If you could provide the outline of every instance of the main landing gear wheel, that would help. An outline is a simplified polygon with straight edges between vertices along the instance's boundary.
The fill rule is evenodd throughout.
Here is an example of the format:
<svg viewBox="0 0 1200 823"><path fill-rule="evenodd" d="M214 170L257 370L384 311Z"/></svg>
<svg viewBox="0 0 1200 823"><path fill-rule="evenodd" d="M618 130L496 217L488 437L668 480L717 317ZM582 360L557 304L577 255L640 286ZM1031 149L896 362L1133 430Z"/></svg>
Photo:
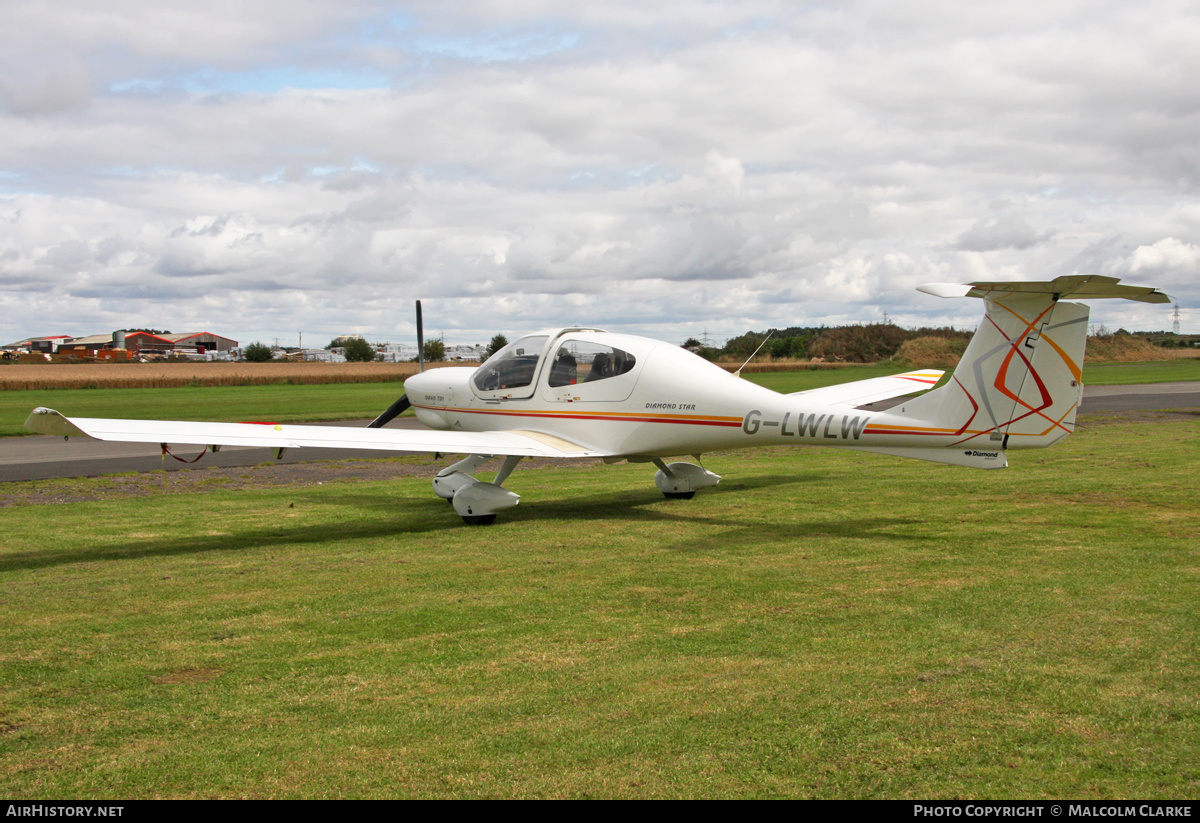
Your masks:
<svg viewBox="0 0 1200 823"><path fill-rule="evenodd" d="M465 524L471 526L481 526L490 525L494 523L496 519L496 514L489 514L485 515L464 515L462 518Z"/></svg>
<svg viewBox="0 0 1200 823"><path fill-rule="evenodd" d="M654 458L653 462L660 468L655 477L655 484L668 500L676 499L683 500L692 499L696 491L717 485L721 478L697 465L680 462L665 464L661 458Z"/></svg>

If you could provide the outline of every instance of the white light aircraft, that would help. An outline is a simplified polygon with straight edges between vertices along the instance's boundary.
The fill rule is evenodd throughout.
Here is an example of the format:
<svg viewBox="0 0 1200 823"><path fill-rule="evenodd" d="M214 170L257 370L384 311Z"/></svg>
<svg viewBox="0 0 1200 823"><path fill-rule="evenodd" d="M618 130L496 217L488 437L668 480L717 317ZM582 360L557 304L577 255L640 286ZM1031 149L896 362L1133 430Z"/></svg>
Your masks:
<svg viewBox="0 0 1200 823"><path fill-rule="evenodd" d="M651 339L588 328L566 328L537 332L516 340L475 369L445 368L424 371L405 380L405 394L366 428L71 418L45 408L34 409L25 425L34 432L105 440L178 444L256 446L276 449L324 447L469 455L437 473L432 486L468 524L488 524L521 499L502 485L523 457L602 458L607 462L649 462L657 466L656 485L668 498L690 498L698 490L715 486L722 478L691 462L664 462L670 457L757 446L822 445L987 469L1006 467L1009 450L1048 447L1072 432L1082 393L1081 376L1089 308L1066 299L1123 298L1151 303L1169 303L1169 296L1152 288L1122 285L1114 278L1083 274L1048 281L925 285L919 290L940 297L982 297L987 310L949 383L879 412L863 406L933 388L944 372L921 370L784 395L746 381L677 346ZM381 428L410 405L430 431ZM473 474L496 456L504 461L491 483Z"/></svg>

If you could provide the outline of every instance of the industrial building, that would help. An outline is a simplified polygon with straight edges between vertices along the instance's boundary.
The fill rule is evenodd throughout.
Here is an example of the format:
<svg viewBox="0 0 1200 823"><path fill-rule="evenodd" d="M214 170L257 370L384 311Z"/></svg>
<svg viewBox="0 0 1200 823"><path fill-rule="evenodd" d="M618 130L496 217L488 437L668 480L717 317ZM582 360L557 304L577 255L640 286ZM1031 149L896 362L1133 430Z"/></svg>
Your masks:
<svg viewBox="0 0 1200 823"><path fill-rule="evenodd" d="M20 351L98 357L110 352L127 351L133 356L188 356L227 352L237 347L238 341L208 332L154 334L143 331L118 332L74 338L66 335L56 335L29 338L0 347L4 350L14 352Z"/></svg>

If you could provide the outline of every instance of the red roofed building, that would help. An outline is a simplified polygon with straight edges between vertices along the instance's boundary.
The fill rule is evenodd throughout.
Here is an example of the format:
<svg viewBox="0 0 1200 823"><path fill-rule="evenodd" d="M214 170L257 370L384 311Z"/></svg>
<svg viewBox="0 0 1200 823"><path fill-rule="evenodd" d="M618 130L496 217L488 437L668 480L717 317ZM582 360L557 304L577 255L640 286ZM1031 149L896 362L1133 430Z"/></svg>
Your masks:
<svg viewBox="0 0 1200 823"><path fill-rule="evenodd" d="M202 351L228 351L237 347L239 341L206 332L198 333L164 334L161 337L174 342L178 347L193 347Z"/></svg>
<svg viewBox="0 0 1200 823"><path fill-rule="evenodd" d="M170 354L176 348L176 343L167 337L139 331L137 332L126 332L124 336L126 349L136 353Z"/></svg>

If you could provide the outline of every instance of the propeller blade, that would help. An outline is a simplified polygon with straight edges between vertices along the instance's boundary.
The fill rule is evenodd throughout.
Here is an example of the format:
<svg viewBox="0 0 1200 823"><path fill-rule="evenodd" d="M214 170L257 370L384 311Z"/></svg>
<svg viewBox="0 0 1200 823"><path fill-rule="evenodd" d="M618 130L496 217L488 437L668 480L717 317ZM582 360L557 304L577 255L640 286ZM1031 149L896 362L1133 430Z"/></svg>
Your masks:
<svg viewBox="0 0 1200 823"><path fill-rule="evenodd" d="M409 408L411 403L406 394L404 394L368 425L368 428L377 428L382 427ZM421 302L416 300L416 317L418 344L419 371L424 372L424 351L423 326Z"/></svg>
<svg viewBox="0 0 1200 823"><path fill-rule="evenodd" d="M368 425L369 428L377 428L382 427L409 408L411 404L406 395L401 395L399 399Z"/></svg>
<svg viewBox="0 0 1200 823"><path fill-rule="evenodd" d="M419 363L419 372L424 372L424 349L423 326L421 303L418 299L416 302L416 319L418 343Z"/></svg>

